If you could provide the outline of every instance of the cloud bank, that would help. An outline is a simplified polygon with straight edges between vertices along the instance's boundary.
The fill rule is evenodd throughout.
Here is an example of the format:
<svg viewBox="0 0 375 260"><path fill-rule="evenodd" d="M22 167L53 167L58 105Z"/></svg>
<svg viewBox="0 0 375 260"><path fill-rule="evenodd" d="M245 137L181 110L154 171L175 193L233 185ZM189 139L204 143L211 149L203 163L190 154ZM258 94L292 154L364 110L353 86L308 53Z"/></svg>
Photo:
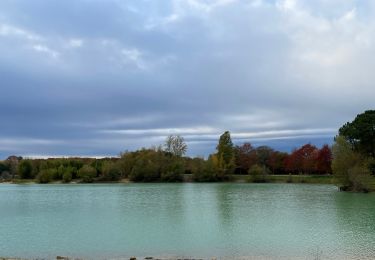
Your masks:
<svg viewBox="0 0 375 260"><path fill-rule="evenodd" d="M163 1L145 0L82 0L50 1L2 0L0 4L0 118L1 122L0 141L0 158L11 154L28 155L116 155L121 151L161 144L167 134L181 134L188 142L190 155L206 155L214 150L219 134L230 129L235 143L249 141L257 145L265 144L287 151L305 142L317 144L330 143L341 125L367 109L372 109L375 95L373 66L375 62L372 56L375 51L375 2L368 0L361 1L255 0L170 0Z"/></svg>

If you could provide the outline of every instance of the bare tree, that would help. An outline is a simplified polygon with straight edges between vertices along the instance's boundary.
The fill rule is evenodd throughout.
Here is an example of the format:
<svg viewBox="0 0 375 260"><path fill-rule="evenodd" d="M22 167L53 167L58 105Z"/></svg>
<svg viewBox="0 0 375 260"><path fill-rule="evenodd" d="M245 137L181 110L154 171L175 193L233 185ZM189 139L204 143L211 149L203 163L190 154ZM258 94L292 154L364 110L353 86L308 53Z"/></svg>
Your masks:
<svg viewBox="0 0 375 260"><path fill-rule="evenodd" d="M184 140L184 138L178 135L169 135L166 139L164 144L165 150L165 151L170 153L176 156L180 157L184 155L186 153L187 149L187 145Z"/></svg>

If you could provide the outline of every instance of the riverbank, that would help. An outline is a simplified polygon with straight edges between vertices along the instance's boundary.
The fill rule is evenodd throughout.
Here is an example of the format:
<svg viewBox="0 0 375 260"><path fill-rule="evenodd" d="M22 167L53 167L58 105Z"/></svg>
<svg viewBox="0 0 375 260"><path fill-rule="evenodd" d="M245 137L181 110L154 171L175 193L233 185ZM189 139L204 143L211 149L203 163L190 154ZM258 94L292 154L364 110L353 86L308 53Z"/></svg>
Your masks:
<svg viewBox="0 0 375 260"><path fill-rule="evenodd" d="M334 183L332 175L266 175L264 179L260 180L253 179L248 175L232 175L224 182L235 183L258 183L262 182L267 183L294 183L317 184L332 184ZM15 180L0 181L0 183L13 184L35 184L39 182L35 179L13 179ZM91 183L133 183L127 178L116 181L110 181L112 182L95 180ZM79 184L84 183L79 179L75 179L68 183L65 183L61 181L53 181L48 184ZM193 175L191 174L185 174L183 177L183 182L187 183L194 182Z"/></svg>

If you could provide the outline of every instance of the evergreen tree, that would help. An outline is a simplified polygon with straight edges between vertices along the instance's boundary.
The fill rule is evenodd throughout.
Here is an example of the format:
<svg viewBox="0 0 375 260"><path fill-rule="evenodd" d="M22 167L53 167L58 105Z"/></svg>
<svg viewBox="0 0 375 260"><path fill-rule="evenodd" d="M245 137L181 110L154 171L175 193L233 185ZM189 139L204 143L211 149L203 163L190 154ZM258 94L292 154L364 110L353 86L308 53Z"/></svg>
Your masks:
<svg viewBox="0 0 375 260"><path fill-rule="evenodd" d="M346 140L350 142L355 150L361 153L366 156L370 156L375 158L375 110L368 110L361 114L357 115L355 119L351 122L348 122L343 126L339 129L339 135L343 136Z"/></svg>

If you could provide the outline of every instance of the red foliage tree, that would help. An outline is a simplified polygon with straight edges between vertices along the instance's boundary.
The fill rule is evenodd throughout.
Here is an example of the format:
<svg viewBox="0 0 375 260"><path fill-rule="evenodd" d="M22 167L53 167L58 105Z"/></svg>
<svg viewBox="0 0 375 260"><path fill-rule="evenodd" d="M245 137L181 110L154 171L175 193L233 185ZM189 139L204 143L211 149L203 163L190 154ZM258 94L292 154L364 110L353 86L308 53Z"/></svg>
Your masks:
<svg viewBox="0 0 375 260"><path fill-rule="evenodd" d="M292 173L305 173L310 174L316 171L316 162L319 150L314 146L310 144L306 144L301 147L300 148L295 150L289 155L285 161L285 164L286 170Z"/></svg>
<svg viewBox="0 0 375 260"><path fill-rule="evenodd" d="M240 146L236 146L235 149L235 158L236 166L246 173L247 173L248 169L253 165L256 164L256 152L250 143L245 143Z"/></svg>
<svg viewBox="0 0 375 260"><path fill-rule="evenodd" d="M297 151L297 149L294 149L291 154L287 156L284 161L284 166L287 172L295 174L299 172L302 167L302 159Z"/></svg>
<svg viewBox="0 0 375 260"><path fill-rule="evenodd" d="M273 151L270 155L270 156L267 162L268 165L273 174L280 173L285 173L284 161L288 156L288 154L286 153L281 152L277 151Z"/></svg>
<svg viewBox="0 0 375 260"><path fill-rule="evenodd" d="M310 144L306 144L299 149L302 157L302 169L303 173L307 173L310 174L315 172L316 170L316 161L318 154L319 151L318 148Z"/></svg>
<svg viewBox="0 0 375 260"><path fill-rule="evenodd" d="M318 152L316 166L316 168L318 172L323 174L326 173L330 173L332 172L331 168L332 156L332 152L329 146L326 143Z"/></svg>

